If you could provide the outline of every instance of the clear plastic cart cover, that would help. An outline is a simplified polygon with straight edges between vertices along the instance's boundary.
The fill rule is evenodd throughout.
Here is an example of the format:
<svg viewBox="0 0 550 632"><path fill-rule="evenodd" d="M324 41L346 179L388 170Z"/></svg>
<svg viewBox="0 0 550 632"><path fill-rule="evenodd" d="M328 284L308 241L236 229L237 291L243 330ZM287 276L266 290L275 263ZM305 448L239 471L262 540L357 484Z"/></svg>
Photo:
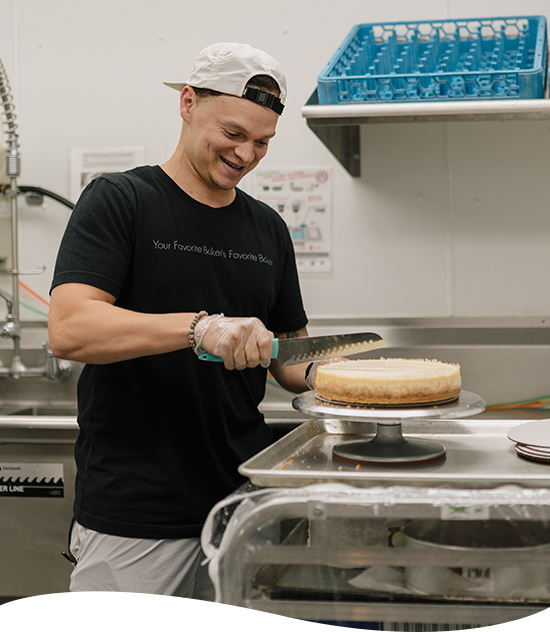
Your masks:
<svg viewBox="0 0 550 632"><path fill-rule="evenodd" d="M400 486L360 488L338 482L292 488L257 489L250 483L214 507L203 528L202 541L218 601L247 607L270 608L285 614L285 604L333 602L340 610L344 601L391 597L394 609L396 599L435 597L446 601L473 599L486 604L493 599L537 603L550 601L550 490L507 485L492 489L425 488Z"/></svg>

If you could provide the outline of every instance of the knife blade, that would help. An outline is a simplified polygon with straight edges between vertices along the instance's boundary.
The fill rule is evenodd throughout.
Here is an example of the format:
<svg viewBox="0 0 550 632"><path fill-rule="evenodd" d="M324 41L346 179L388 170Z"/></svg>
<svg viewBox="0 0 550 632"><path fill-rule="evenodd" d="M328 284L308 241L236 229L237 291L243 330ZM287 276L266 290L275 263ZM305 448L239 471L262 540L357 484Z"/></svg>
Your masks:
<svg viewBox="0 0 550 632"><path fill-rule="evenodd" d="M294 338L273 338L272 343L272 358L276 358L282 367L338 357L344 357L368 351L387 346L386 342L376 333L354 333L347 334ZM205 352L197 356L202 360L216 362L223 362L222 358Z"/></svg>

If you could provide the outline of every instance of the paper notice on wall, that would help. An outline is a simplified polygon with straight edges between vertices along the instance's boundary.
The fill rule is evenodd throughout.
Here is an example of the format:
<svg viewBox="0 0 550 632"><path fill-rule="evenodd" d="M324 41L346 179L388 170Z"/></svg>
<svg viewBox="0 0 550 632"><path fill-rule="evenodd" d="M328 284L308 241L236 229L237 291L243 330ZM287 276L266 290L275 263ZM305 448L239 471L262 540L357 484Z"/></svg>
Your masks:
<svg viewBox="0 0 550 632"><path fill-rule="evenodd" d="M302 169L282 169L256 172L253 181L253 195L275 209L286 222L294 244L299 272L320 273L330 272L331 267L331 201L332 181L330 168L322 167L310 167Z"/></svg>
<svg viewBox="0 0 550 632"><path fill-rule="evenodd" d="M71 148L71 166L70 189L71 200L75 203L82 191L94 178L105 173L121 172L144 164L144 146L129 146L127 147L95 148Z"/></svg>

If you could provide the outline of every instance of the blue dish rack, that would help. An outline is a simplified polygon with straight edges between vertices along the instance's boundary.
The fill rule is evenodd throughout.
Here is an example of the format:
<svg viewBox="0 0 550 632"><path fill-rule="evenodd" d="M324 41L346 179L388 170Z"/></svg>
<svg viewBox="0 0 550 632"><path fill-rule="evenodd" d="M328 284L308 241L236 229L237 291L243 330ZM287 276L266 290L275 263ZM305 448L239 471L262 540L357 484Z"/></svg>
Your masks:
<svg viewBox="0 0 550 632"><path fill-rule="evenodd" d="M544 97L547 62L546 18L541 16L492 18L369 24L356 25L318 76L318 104L323 105L363 103L504 99L532 99Z"/></svg>

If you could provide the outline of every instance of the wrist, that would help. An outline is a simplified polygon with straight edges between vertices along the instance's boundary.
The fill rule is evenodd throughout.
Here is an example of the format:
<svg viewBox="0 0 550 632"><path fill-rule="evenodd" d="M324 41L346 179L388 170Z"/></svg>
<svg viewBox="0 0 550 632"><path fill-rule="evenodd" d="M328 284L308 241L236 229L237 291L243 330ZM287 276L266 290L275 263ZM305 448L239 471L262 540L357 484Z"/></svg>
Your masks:
<svg viewBox="0 0 550 632"><path fill-rule="evenodd" d="M208 313L203 310L196 314L196 315L193 319L189 328L188 338L189 340L189 345L192 350L196 352L197 343L195 337L195 328L199 321L204 317L208 316Z"/></svg>

